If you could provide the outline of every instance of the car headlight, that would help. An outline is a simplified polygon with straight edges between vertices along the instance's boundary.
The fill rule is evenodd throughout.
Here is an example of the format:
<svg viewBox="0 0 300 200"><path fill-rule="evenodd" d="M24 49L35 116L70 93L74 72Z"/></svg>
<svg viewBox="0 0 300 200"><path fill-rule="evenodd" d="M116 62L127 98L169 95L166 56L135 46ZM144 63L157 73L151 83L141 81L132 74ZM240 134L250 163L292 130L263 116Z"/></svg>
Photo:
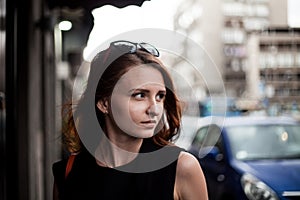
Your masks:
<svg viewBox="0 0 300 200"><path fill-rule="evenodd" d="M279 199L274 191L264 183L254 176L246 173L241 178L241 183L244 191L247 197L251 200L277 200Z"/></svg>

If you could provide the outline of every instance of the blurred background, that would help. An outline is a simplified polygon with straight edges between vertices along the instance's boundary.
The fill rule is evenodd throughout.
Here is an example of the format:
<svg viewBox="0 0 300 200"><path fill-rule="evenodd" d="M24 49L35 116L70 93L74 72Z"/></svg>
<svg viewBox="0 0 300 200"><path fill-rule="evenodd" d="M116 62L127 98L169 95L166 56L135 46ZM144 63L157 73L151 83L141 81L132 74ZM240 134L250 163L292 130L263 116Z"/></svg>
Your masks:
<svg viewBox="0 0 300 200"><path fill-rule="evenodd" d="M188 90L183 86L177 85L185 101L194 101L200 108L199 117L219 114L217 109L213 112L211 107L218 106L210 100L226 95L225 109L228 116L250 115L289 116L299 118L300 100L300 13L297 9L300 5L299 1L295 0L154 0L147 1L141 0L90 0L86 1L80 0L0 0L0 152L1 156L0 175L0 199L52 199L52 188L53 180L51 168L53 163L65 156L61 146L60 130L61 124L60 110L63 103L69 100L72 93L73 82L76 75L84 81L88 72L89 54L100 44L109 38L125 31L142 28L161 28L178 32L190 38L204 48L208 55L198 54L205 60L209 56L222 76L223 84L215 84L210 76L204 79L213 81L208 83L200 78L181 62L172 62L171 67L177 68L190 80L189 85L197 95L183 93ZM79 67L83 69L83 73L77 73ZM214 84L208 91L207 84ZM186 115L191 114L187 110Z"/></svg>

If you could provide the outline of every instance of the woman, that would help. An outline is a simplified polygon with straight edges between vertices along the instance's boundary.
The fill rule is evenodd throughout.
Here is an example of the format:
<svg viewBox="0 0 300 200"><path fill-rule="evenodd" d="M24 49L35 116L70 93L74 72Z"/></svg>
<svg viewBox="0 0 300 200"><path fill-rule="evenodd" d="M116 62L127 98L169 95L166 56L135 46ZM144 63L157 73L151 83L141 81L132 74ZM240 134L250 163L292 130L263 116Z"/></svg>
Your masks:
<svg viewBox="0 0 300 200"><path fill-rule="evenodd" d="M53 165L54 182L54 199L164 199L193 199L197 200L208 199L207 194L205 178L198 162L193 156L171 143L178 134L180 129L181 111L180 103L174 91L172 79L158 57L159 53L157 49L148 43L134 43L127 41L117 41L111 43L109 48L101 52L93 59L86 89L73 113L71 109L75 105L69 105L69 112L66 112L67 119L64 131L64 142L71 155L68 160L59 161ZM99 126L95 128L92 115L93 109Z"/></svg>

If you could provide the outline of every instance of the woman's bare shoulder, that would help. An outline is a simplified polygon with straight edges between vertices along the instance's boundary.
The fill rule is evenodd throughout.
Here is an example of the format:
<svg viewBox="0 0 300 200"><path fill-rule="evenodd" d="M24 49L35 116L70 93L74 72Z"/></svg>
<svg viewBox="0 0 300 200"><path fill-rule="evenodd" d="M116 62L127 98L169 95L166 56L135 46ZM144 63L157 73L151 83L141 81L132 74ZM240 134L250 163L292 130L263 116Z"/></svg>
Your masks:
<svg viewBox="0 0 300 200"><path fill-rule="evenodd" d="M189 176L194 174L192 173L196 173L200 171L201 173L202 171L200 165L197 159L191 154L187 152L183 151L179 153L179 155L177 167L177 175L184 176Z"/></svg>
<svg viewBox="0 0 300 200"><path fill-rule="evenodd" d="M201 199L206 200L208 199L207 195L207 191L205 178L203 172L199 163L197 159L191 154L184 151L180 153L178 160L176 175L175 189L176 195L179 199Z"/></svg>

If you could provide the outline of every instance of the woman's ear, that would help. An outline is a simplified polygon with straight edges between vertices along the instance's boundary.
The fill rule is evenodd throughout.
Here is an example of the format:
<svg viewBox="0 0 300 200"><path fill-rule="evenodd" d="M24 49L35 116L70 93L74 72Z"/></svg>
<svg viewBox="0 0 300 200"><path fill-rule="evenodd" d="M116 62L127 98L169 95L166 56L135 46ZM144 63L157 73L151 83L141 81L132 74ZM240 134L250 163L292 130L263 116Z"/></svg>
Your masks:
<svg viewBox="0 0 300 200"><path fill-rule="evenodd" d="M108 112L108 101L106 100L99 100L96 105L97 105L97 107L102 113L107 114Z"/></svg>

